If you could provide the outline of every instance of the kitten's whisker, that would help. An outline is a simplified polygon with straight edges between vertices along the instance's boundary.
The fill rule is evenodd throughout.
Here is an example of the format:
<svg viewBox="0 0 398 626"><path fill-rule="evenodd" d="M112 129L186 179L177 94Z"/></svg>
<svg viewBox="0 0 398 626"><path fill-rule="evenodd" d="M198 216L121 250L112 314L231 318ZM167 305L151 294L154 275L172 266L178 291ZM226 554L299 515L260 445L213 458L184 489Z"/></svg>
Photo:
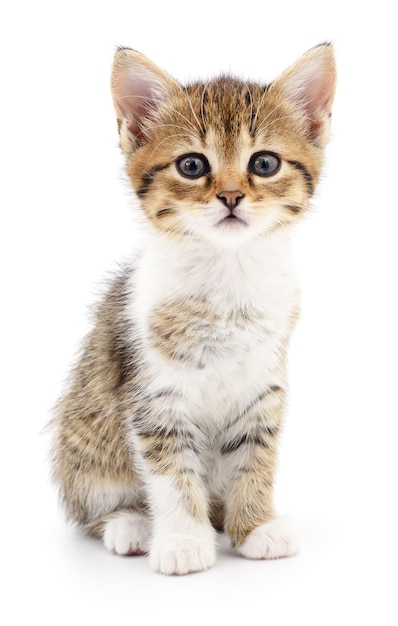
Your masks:
<svg viewBox="0 0 398 626"><path fill-rule="evenodd" d="M251 135L252 136L253 136L253 132L252 131L254 118L253 113L253 99L251 91L249 85L246 83L247 92L249 96L250 100L250 116L249 121L250 127L249 131Z"/></svg>
<svg viewBox="0 0 398 626"><path fill-rule="evenodd" d="M270 111L268 113L262 121L264 122L266 120L279 108L282 106L284 106L285 102L282 102L278 104Z"/></svg>
<svg viewBox="0 0 398 626"><path fill-rule="evenodd" d="M192 132L192 137L196 137L197 133L197 129L193 123L185 116L181 112L174 108L168 105L168 109L179 115L192 127L192 131L190 131L186 128L181 126L170 124L161 124L157 125L158 127L165 126L175 126L176 128L180 128L188 132ZM147 100L147 96L135 95L127 95L125 96L121 96L116 99L116 102L127 99L132 98L136 98L144 100ZM156 126L152 126L145 124L145 128L156 128ZM133 117L131 115L124 117Z"/></svg>
<svg viewBox="0 0 398 626"><path fill-rule="evenodd" d="M135 94L133 94L129 95L119 96L115 98L115 101L118 102L118 101L132 98L141 99L147 100L147 96L143 96Z"/></svg>
<svg viewBox="0 0 398 626"><path fill-rule="evenodd" d="M169 104L167 105L169 110L181 116L192 128L196 136L197 132L197 129L190 119L186 117L186 116L176 109L172 107Z"/></svg>
<svg viewBox="0 0 398 626"><path fill-rule="evenodd" d="M275 119L268 122L265 119L256 130L256 134L262 132L270 127L274 124L279 122L284 119L294 118L297 119L297 115L287 115L285 116L279 116L281 117ZM270 116L267 116L267 120L268 118Z"/></svg>
<svg viewBox="0 0 398 626"><path fill-rule="evenodd" d="M205 134L205 131L201 125L201 124L195 112L190 98L186 86L184 90L190 107L190 108L197 123L201 134Z"/></svg>
<svg viewBox="0 0 398 626"><path fill-rule="evenodd" d="M149 125L145 125L145 128L151 130L160 128L165 127L170 127L180 129L185 131L193 137L197 137L196 136L190 129L176 124L169 123L167 124L163 124Z"/></svg>
<svg viewBox="0 0 398 626"><path fill-rule="evenodd" d="M262 130L266 124L266 122L273 113L279 108L284 106L286 102L281 102L272 109L266 116L262 121L260 125L256 130L256 132L258 132ZM294 115L285 115L287 116L282 116L273 121L270 125L281 120L281 119L292 118L297 117ZM305 101L307 105L316 100L316 98L312 98Z"/></svg>
<svg viewBox="0 0 398 626"><path fill-rule="evenodd" d="M259 112L261 108L264 99L267 93L269 87L265 87L262 95L258 103L256 113L253 120L250 133L251 131L251 133L253 137L256 131L256 128Z"/></svg>
<svg viewBox="0 0 398 626"><path fill-rule="evenodd" d="M264 125L264 124L269 117L279 108L285 104L282 102L277 105L268 113L264 119L263 118L260 125L257 129L257 127L254 128L254 133L258 132ZM263 96L260 101L258 110L257 110L255 122L257 123L259 113L265 94L263 94Z"/></svg>
<svg viewBox="0 0 398 626"><path fill-rule="evenodd" d="M204 109L204 103L205 95L207 88L209 84L209 80L204 86L202 93L201 100L200 113L201 111L201 117L203 124L204 131L205 133L207 129L205 120Z"/></svg>
<svg viewBox="0 0 398 626"><path fill-rule="evenodd" d="M154 154L159 147L166 141L172 138L177 137L186 137L191 138L191 135L186 133L175 133L177 134L170 135L166 137L155 146L151 153L146 161L144 168L145 169L150 162Z"/></svg>

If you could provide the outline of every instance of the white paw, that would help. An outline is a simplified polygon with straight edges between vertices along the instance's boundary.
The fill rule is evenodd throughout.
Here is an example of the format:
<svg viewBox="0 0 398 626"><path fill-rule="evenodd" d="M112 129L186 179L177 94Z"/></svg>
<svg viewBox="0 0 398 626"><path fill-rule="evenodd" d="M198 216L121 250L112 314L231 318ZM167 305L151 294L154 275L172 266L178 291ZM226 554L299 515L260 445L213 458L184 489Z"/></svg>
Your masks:
<svg viewBox="0 0 398 626"><path fill-rule="evenodd" d="M215 560L215 547L213 542L207 539L189 535L171 534L161 538L159 537L152 545L150 553L150 562L152 569L160 573L171 575L175 574L180 575L206 570L214 564Z"/></svg>
<svg viewBox="0 0 398 626"><path fill-rule="evenodd" d="M145 515L132 512L123 511L116 514L106 522L103 536L103 540L106 548L120 555L140 555L148 552L149 534L149 520Z"/></svg>
<svg viewBox="0 0 398 626"><path fill-rule="evenodd" d="M254 559L275 559L290 556L296 553L299 547L299 543L294 531L292 529L288 520L284 518L278 518L260 526L250 533L244 544L237 549L239 553L247 558Z"/></svg>

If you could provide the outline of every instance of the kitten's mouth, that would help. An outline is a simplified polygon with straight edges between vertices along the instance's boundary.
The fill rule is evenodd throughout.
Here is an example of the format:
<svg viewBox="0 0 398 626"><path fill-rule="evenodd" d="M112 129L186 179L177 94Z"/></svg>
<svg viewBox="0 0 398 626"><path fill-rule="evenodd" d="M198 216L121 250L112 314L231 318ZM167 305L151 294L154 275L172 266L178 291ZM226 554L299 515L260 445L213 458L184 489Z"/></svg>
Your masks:
<svg viewBox="0 0 398 626"><path fill-rule="evenodd" d="M220 220L216 225L219 226L238 226L240 225L247 226L247 224L245 221L234 214L231 213L225 217Z"/></svg>

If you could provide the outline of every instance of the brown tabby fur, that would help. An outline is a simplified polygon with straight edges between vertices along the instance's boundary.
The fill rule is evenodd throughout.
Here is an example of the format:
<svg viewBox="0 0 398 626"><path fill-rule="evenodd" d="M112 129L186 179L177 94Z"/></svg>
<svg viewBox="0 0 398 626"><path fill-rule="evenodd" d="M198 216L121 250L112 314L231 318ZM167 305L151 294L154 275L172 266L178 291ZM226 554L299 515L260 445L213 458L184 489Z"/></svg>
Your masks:
<svg viewBox="0 0 398 626"><path fill-rule="evenodd" d="M72 374L68 390L58 405L55 420L57 431L53 448L54 472L68 516L99 537L105 521L117 510L129 509L145 511L148 505L140 475L135 466L135 453L127 443L129 423L133 420L139 434L144 457L153 471L171 476L184 497L184 507L198 522L210 518L216 528L224 527L235 545L241 545L253 529L273 518L272 491L276 457L276 447L282 421L285 391L277 384L244 411L248 438L247 457L242 457L239 479L235 483L227 505L211 493L208 506L201 495L188 467L177 466L178 453L182 446L195 446L184 433L156 424L156 399L145 396L146 382L142 374L137 375L136 360L143 357L139 340L131 341L133 334L125 309L131 287L128 283L128 270L115 280L98 309L95 327L86 340L81 356ZM169 78L170 97L138 129L118 114L121 145L126 157L126 170L150 223L173 239L188 236L177 216L181 201L185 210L197 215L203 206L224 189L239 189L264 214L276 203L281 210L278 228L297 222L308 208L311 195L320 175L325 138L304 114L300 116L285 96L279 80L267 87L229 77L221 77L205 83L194 83L183 89ZM166 360L190 363L201 369L194 350L197 338L213 329L222 335L223 329L233 321L237 328L262 317L257 311L236 310L232 315L208 305L199 295L195 298L167 299L153 311L149 322L153 345ZM282 154L287 165L283 177L258 179L246 171L248 159L258 145L266 145L270 151ZM198 180L181 179L169 165L184 153L201 153L205 150L217 156L218 167ZM290 328L286 329L285 344L280 348L278 376L284 378L286 346L298 311L298 301L292 308ZM221 453L226 455L238 445L233 422L225 426L224 443L220 444ZM115 59L113 88L116 92L119 72L127 62L123 50ZM97 506L96 487L121 495ZM258 415L266 415L267 428L259 428Z"/></svg>

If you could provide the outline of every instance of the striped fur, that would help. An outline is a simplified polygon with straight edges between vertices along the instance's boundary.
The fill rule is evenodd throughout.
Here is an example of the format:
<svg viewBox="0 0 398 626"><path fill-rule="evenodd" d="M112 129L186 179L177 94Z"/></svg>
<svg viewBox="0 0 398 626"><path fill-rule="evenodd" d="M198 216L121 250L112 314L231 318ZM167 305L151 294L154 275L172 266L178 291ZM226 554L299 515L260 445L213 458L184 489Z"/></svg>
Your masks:
<svg viewBox="0 0 398 626"><path fill-rule="evenodd" d="M95 327L86 340L64 396L59 401L54 419L53 468L67 516L95 536L103 537L106 547L120 554L141 554L149 551L152 568L166 574L180 574L209 568L215 560L215 530L225 529L237 551L250 558L274 558L291 554L296 546L285 526L277 520L273 504L273 487L279 437L282 429L286 391L286 351L299 309L299 296L290 249L290 228L306 212L320 173L334 87L334 66L331 46L314 48L269 87L225 77L183 87L143 56L129 49L117 52L111 84L129 179L139 199L145 238L133 267L126 267L111 285L96 314ZM209 167L197 177L184 176L175 164L186 154L202 155ZM264 151L279 155L280 165L271 176L261 176L248 164ZM228 207L223 197L237 197L235 206Z"/></svg>

